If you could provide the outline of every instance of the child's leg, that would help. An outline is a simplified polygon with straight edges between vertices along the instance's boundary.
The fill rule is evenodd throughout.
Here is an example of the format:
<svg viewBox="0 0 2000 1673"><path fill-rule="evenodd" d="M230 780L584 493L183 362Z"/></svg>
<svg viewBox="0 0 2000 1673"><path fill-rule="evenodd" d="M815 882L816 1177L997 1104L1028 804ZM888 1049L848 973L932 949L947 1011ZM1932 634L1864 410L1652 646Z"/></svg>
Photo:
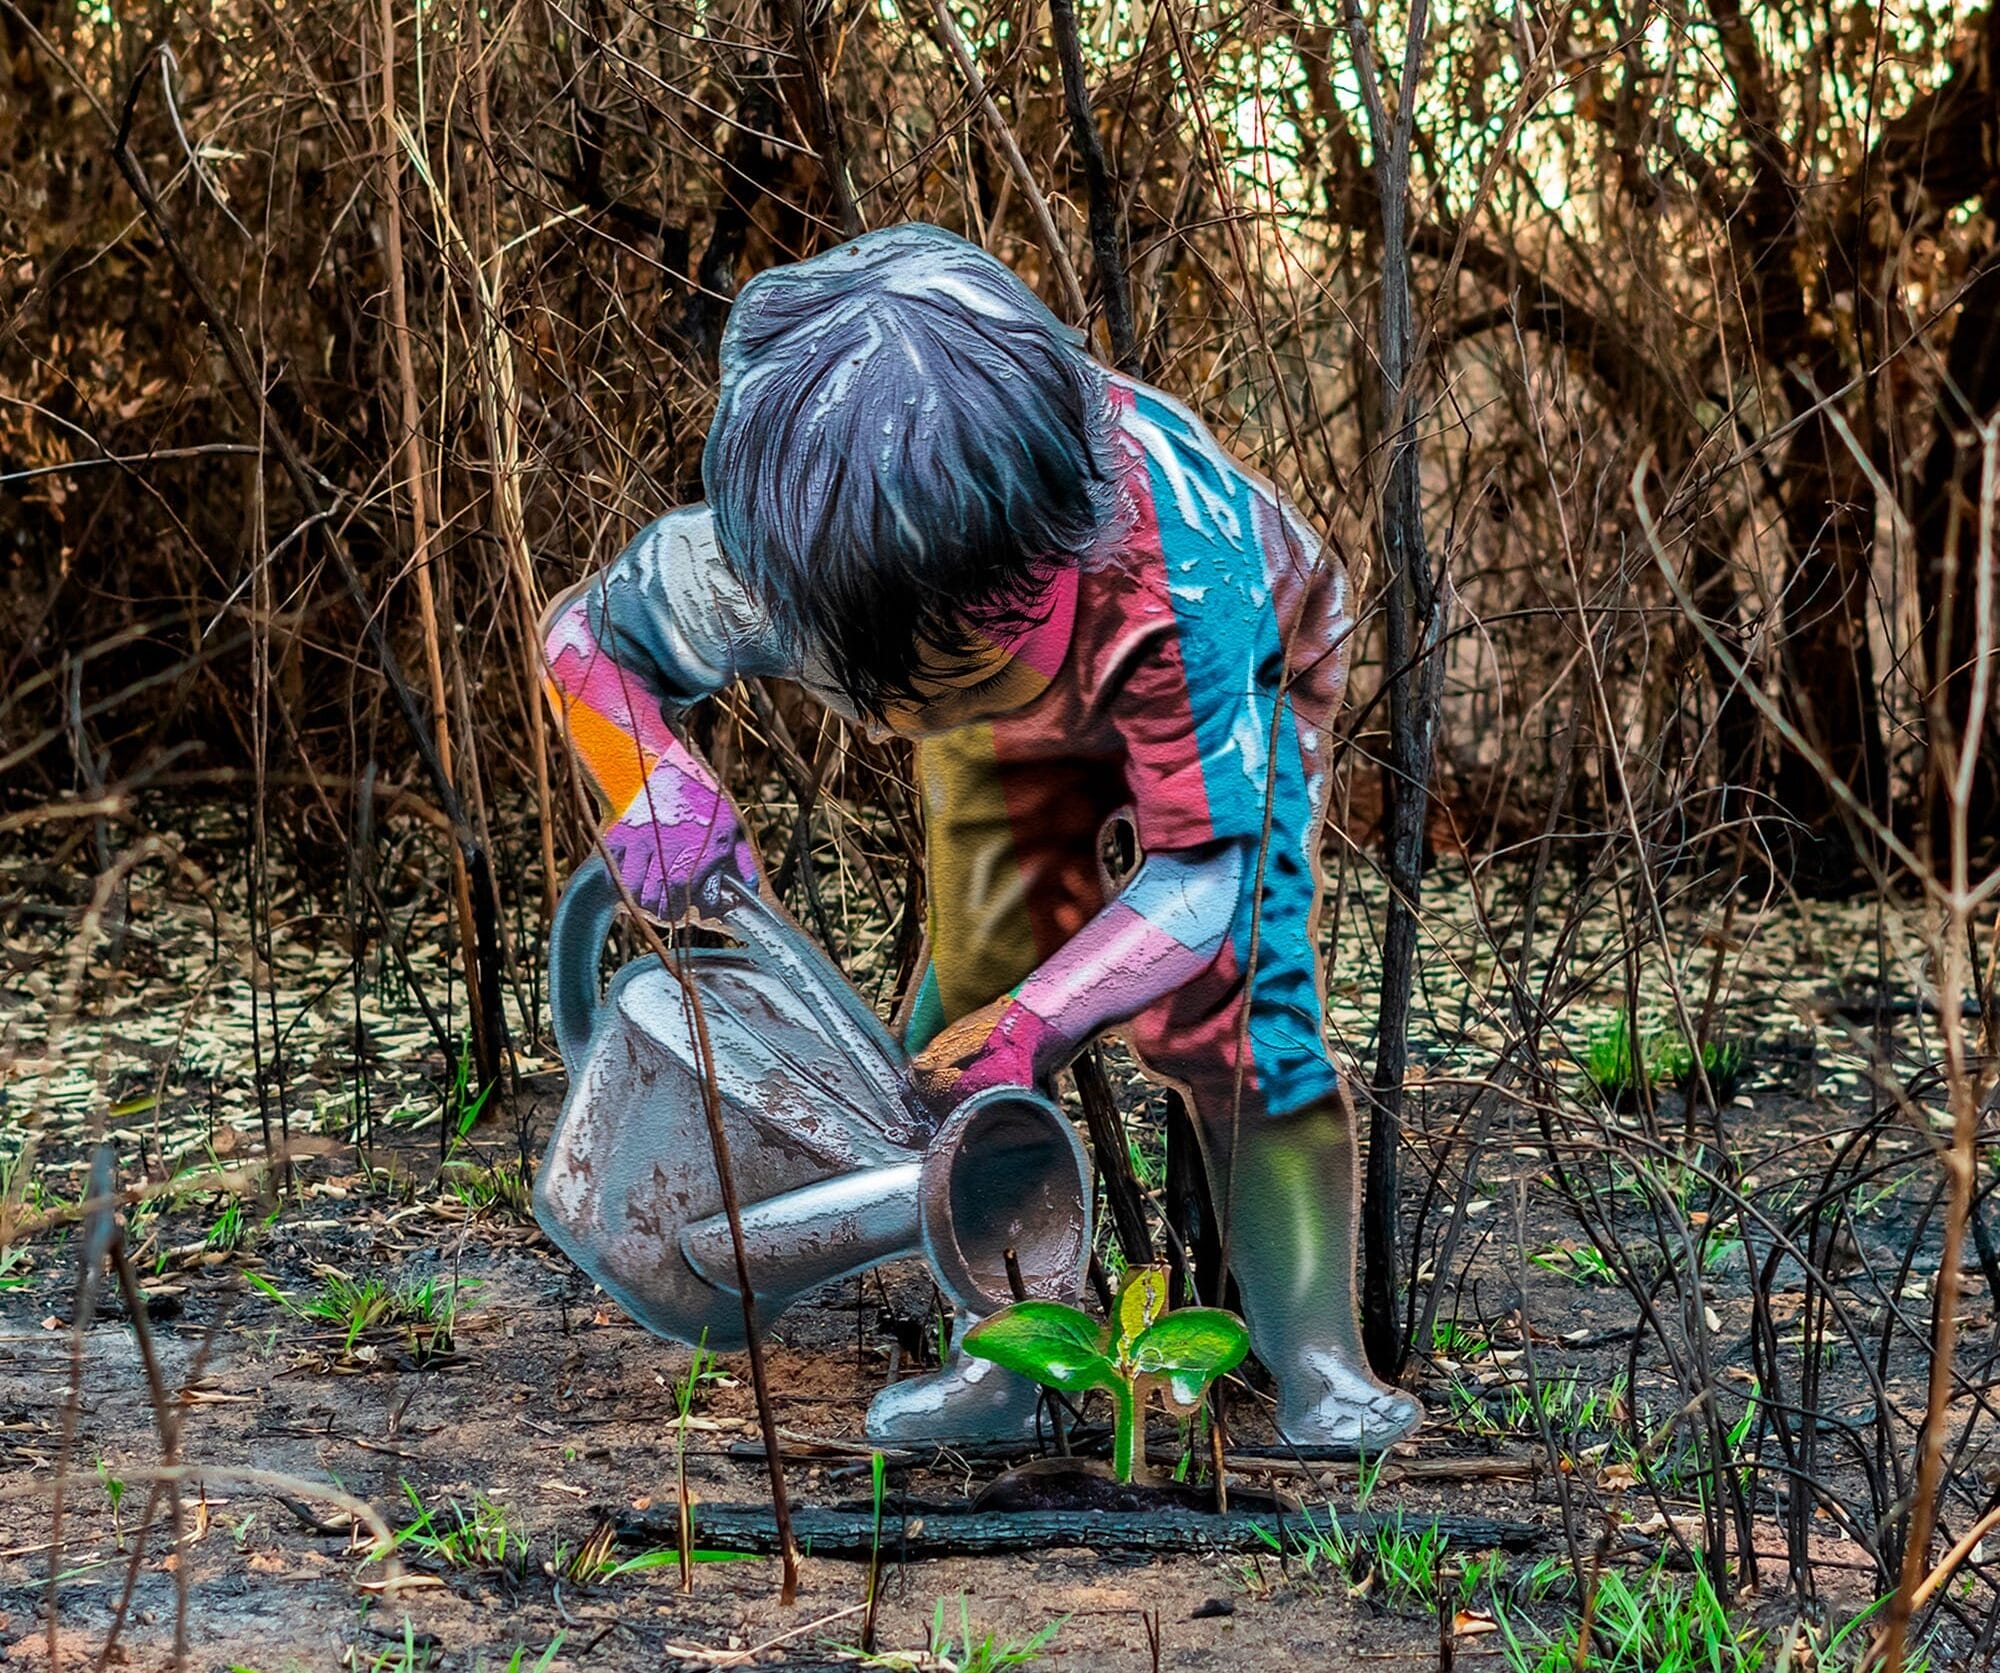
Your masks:
<svg viewBox="0 0 2000 1673"><path fill-rule="evenodd" d="M990 727L977 726L921 740L916 759L925 806L931 966L906 1028L905 1045L916 1050L940 1029L1010 990L1104 904L1096 848L1104 774L1043 764L1009 773L994 757ZM1010 1440L1035 1433L1040 1396L1032 1383L956 1347L973 1320L955 1320L953 1351L941 1371L895 1383L878 1394L867 1413L867 1433L887 1442Z"/></svg>
<svg viewBox="0 0 2000 1673"><path fill-rule="evenodd" d="M1147 1068L1183 1086L1196 1116L1232 1274L1241 1293L1255 1352L1278 1384L1277 1424L1283 1436L1303 1452L1348 1455L1378 1452L1415 1425L1422 1413L1416 1401L1379 1383L1368 1367L1359 1337L1355 1247L1361 1196L1353 1105L1320 1050L1318 1066L1284 1059L1294 1053L1271 1049L1272 1036L1293 1049L1300 1045L1296 1030L1267 1026L1259 1065L1258 1017L1244 1018L1244 987L1231 968L1141 1016L1128 1031ZM1267 1104L1266 1083L1324 1086L1303 1105L1275 1115ZM1251 1047L1240 1082L1233 1068L1246 1039Z"/></svg>

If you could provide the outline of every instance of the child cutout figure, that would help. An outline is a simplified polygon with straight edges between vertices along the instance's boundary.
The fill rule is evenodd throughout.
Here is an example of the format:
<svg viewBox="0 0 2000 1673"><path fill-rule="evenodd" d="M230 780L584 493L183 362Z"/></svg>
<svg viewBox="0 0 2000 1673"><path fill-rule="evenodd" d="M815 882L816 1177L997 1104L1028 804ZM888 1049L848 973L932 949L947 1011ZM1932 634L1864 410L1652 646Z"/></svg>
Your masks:
<svg viewBox="0 0 2000 1673"><path fill-rule="evenodd" d="M551 692L576 755L614 812L604 848L638 905L669 921L712 908L723 878L760 883L758 857L714 777L665 716L743 676L789 676L851 720L913 738L926 822L930 965L904 1028L918 1095L938 1116L983 1087L1043 1084L1091 1040L1112 1029L1193 1108L1256 1354L1275 1378L1282 1435L1307 1454L1377 1452L1417 1424L1420 1406L1370 1375L1360 1345L1354 1277L1358 1183L1353 1114L1323 1035L1316 938L1327 738L1345 686L1351 625L1345 570L1270 483L1229 457L1182 404L1104 368L1001 262L940 228L908 224L754 278L734 303L721 349L722 391L702 462L707 504L669 512L549 610L545 645ZM1034 1431L1034 1386L956 1349L942 1371L885 1388L868 1411L868 1432L882 1442L985 1439ZM1113 817L1130 820L1142 861L1113 894L1100 867L1099 838Z"/></svg>

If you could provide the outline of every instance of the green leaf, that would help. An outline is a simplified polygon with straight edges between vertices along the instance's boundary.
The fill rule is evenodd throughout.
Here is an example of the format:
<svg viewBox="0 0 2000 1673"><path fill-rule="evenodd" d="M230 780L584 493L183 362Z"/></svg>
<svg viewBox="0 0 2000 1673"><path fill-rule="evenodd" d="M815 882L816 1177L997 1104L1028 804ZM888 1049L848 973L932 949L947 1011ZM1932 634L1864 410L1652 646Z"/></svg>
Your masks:
<svg viewBox="0 0 2000 1673"><path fill-rule="evenodd" d="M987 1318L966 1334L964 1350L1041 1383L1073 1394L1108 1384L1116 1377L1115 1368L1104 1352L1104 1335L1087 1314L1063 1304L1045 1301L1027 1301L1014 1304Z"/></svg>
<svg viewBox="0 0 2000 1673"><path fill-rule="evenodd" d="M1188 1308L1167 1314L1149 1326L1131 1347L1131 1364L1136 1375L1158 1380L1168 1401L1185 1412L1197 1406L1210 1383L1242 1362L1250 1346L1247 1329L1233 1313L1214 1308Z"/></svg>
<svg viewBox="0 0 2000 1673"><path fill-rule="evenodd" d="M1165 1270L1157 1267L1139 1267L1131 1270L1120 1290L1113 1309L1113 1317L1116 1323L1115 1356L1122 1362L1129 1361L1133 1345L1151 1325L1167 1312L1168 1280Z"/></svg>

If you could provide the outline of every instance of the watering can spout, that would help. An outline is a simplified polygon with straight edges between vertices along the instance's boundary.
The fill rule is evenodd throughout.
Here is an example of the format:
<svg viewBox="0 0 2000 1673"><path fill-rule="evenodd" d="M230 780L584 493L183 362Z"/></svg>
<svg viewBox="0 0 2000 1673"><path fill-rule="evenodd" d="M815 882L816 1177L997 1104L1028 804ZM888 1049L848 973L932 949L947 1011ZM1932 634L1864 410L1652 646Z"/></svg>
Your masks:
<svg viewBox="0 0 2000 1673"><path fill-rule="evenodd" d="M922 1226L917 1193L923 1165L914 1160L841 1175L800 1187L740 1209L739 1218L753 1292L762 1304L795 1298L890 1259L918 1252ZM739 1286L731 1231L726 1211L689 1224L680 1234L680 1247L690 1266L711 1285L734 1296Z"/></svg>

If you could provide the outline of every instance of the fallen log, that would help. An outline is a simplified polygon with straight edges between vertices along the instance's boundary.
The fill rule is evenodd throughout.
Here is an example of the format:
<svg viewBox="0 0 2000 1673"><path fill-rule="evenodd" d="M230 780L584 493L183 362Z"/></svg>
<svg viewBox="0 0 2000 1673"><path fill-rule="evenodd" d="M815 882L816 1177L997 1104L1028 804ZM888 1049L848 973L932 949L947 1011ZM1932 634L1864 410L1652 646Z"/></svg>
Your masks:
<svg viewBox="0 0 2000 1673"><path fill-rule="evenodd" d="M883 1560L898 1562L1078 1547L1104 1552L1164 1554L1255 1550L1327 1530L1328 1511L1243 1515L1165 1509L1128 1513L1093 1511L971 1512L951 1505L923 1504L884 1511L878 1546ZM1413 1517L1368 1512L1338 1514L1339 1527L1353 1537L1391 1529L1401 1520L1411 1529L1433 1524L1449 1543L1462 1550L1531 1550L1549 1542L1554 1531L1537 1524L1467 1516ZM862 1507L791 1508L792 1533L803 1554L867 1562L877 1553L878 1540L873 1510ZM769 1556L779 1549L775 1521L768 1504L695 1504L695 1538L700 1549ZM663 1508L618 1519L615 1532L621 1545L654 1548L679 1544L678 1512Z"/></svg>

